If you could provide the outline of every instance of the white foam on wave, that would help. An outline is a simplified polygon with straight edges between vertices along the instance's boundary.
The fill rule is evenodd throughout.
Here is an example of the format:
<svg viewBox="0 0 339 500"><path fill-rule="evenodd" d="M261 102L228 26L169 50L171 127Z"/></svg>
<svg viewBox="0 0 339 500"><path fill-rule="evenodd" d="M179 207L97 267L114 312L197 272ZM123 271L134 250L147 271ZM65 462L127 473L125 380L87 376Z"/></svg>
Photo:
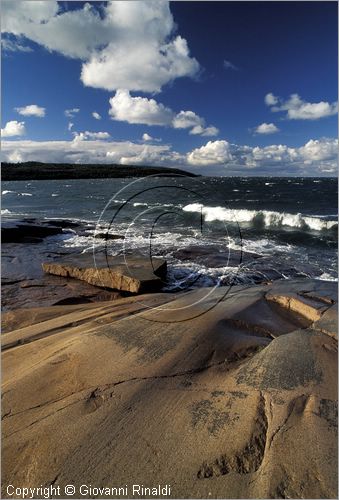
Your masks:
<svg viewBox="0 0 339 500"><path fill-rule="evenodd" d="M145 202L134 202L133 205L135 207L141 206L150 207L170 207L174 206L173 204L157 203L152 204L152 205Z"/></svg>
<svg viewBox="0 0 339 500"><path fill-rule="evenodd" d="M258 279L267 280L268 276L259 270L248 273L248 269L237 266L229 266L213 268L192 262L187 263L182 262L177 264L173 264L169 267L168 274L168 284L165 286L164 291L172 291L188 289L202 286L206 287L223 286L229 286L233 284L253 284L258 283ZM281 272L281 279L288 279Z"/></svg>
<svg viewBox="0 0 339 500"><path fill-rule="evenodd" d="M297 251L297 247L291 244L279 244L275 241L264 238L256 240L242 239L241 246L238 241L228 237L227 244L228 248L232 250L241 250L247 253L252 253L262 255L273 255L277 252L282 253L287 253Z"/></svg>
<svg viewBox="0 0 339 500"><path fill-rule="evenodd" d="M304 216L300 213L296 214L263 210L262 211L243 209L230 209L219 206L214 207L210 206L205 206L198 203L193 203L183 207L183 211L188 212L195 212L202 213L206 222L221 221L239 223L251 223L261 225L265 227L278 227L287 226L302 229L309 229L317 231L327 230L337 225L337 221L329 221L323 218L308 216Z"/></svg>
<svg viewBox="0 0 339 500"><path fill-rule="evenodd" d="M16 191L8 190L3 190L2 193L2 195L11 194L11 193L13 194L17 194L19 196L34 196L30 193L25 192L19 193L14 192Z"/></svg>
<svg viewBox="0 0 339 500"><path fill-rule="evenodd" d="M338 282L338 278L336 277L331 276L329 273L325 272L323 274L317 277L314 278L318 280L325 281Z"/></svg>
<svg viewBox="0 0 339 500"><path fill-rule="evenodd" d="M64 246L67 248L82 248L85 250L89 250L93 248L93 244L97 243L99 246L99 241L94 239L94 237L88 236L83 236L75 234L71 236L68 236L64 241Z"/></svg>
<svg viewBox="0 0 339 500"><path fill-rule="evenodd" d="M5 209L1 209L1 215L8 215L12 213L12 212L9 211L11 210Z"/></svg>

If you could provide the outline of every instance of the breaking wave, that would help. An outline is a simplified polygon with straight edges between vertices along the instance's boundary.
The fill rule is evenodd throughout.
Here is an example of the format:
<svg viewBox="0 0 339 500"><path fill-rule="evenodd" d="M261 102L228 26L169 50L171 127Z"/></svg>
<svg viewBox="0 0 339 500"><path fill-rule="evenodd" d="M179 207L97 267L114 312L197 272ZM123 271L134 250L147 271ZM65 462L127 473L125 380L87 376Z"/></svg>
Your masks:
<svg viewBox="0 0 339 500"><path fill-rule="evenodd" d="M206 222L219 221L232 222L241 224L247 223L259 228L280 228L285 226L295 228L302 230L324 231L337 228L337 221L330 220L320 217L302 215L301 213L293 214L281 212L262 210L234 209L230 209L219 206L214 207L210 206L205 206L197 203L193 203L183 207L184 212L195 212L202 213Z"/></svg>

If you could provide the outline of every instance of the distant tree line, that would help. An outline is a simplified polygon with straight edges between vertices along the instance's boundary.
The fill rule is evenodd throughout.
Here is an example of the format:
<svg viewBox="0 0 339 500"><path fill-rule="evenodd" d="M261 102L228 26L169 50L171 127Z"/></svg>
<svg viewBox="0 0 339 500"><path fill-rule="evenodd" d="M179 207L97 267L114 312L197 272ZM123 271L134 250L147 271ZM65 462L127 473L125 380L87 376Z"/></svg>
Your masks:
<svg viewBox="0 0 339 500"><path fill-rule="evenodd" d="M1 170L2 181L29 180L73 179L107 178L143 177L143 176L160 174L168 176L183 175L195 177L195 174L175 168L144 166L134 166L114 164L79 164L57 163L28 162L18 163L9 163L3 162Z"/></svg>

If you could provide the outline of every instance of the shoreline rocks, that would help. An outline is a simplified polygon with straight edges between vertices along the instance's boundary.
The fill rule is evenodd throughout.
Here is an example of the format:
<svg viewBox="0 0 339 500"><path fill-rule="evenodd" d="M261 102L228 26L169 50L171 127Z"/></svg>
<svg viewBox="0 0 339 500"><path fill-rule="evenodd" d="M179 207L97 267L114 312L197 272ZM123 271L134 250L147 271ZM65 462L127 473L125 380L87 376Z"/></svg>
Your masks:
<svg viewBox="0 0 339 500"><path fill-rule="evenodd" d="M171 484L171 498L337 498L337 359L336 320L337 284L301 278L293 281L278 281L269 285L235 286L225 298L221 288L215 290L215 306L211 309L210 289L201 288L188 293L173 295L162 293L128 297L109 302L76 306L60 306L13 312L11 321L15 329L2 335L3 398L2 402L3 498L7 497L6 484L24 484L28 487L44 484L60 485L61 499L66 484L74 484L77 494L82 484L122 484Z"/></svg>

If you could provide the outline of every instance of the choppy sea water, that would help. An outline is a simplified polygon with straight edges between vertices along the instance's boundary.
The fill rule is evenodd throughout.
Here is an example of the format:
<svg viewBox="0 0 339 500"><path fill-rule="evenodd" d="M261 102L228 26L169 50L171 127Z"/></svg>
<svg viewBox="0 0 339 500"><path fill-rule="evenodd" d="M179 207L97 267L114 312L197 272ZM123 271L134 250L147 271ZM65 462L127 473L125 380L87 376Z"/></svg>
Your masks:
<svg viewBox="0 0 339 500"><path fill-rule="evenodd" d="M140 253L148 257L162 256L167 259L169 269L168 290L233 283L254 283L274 279L286 279L298 277L313 277L324 280L337 280L337 180L333 178L207 178L169 177L162 176L139 179L115 179L31 181L2 182L2 216L4 220L29 218L46 219L65 219L81 222L81 231L68 231L53 240L58 248L72 249L79 252L106 252L113 255ZM111 235L122 235L124 239L109 239Z"/></svg>

